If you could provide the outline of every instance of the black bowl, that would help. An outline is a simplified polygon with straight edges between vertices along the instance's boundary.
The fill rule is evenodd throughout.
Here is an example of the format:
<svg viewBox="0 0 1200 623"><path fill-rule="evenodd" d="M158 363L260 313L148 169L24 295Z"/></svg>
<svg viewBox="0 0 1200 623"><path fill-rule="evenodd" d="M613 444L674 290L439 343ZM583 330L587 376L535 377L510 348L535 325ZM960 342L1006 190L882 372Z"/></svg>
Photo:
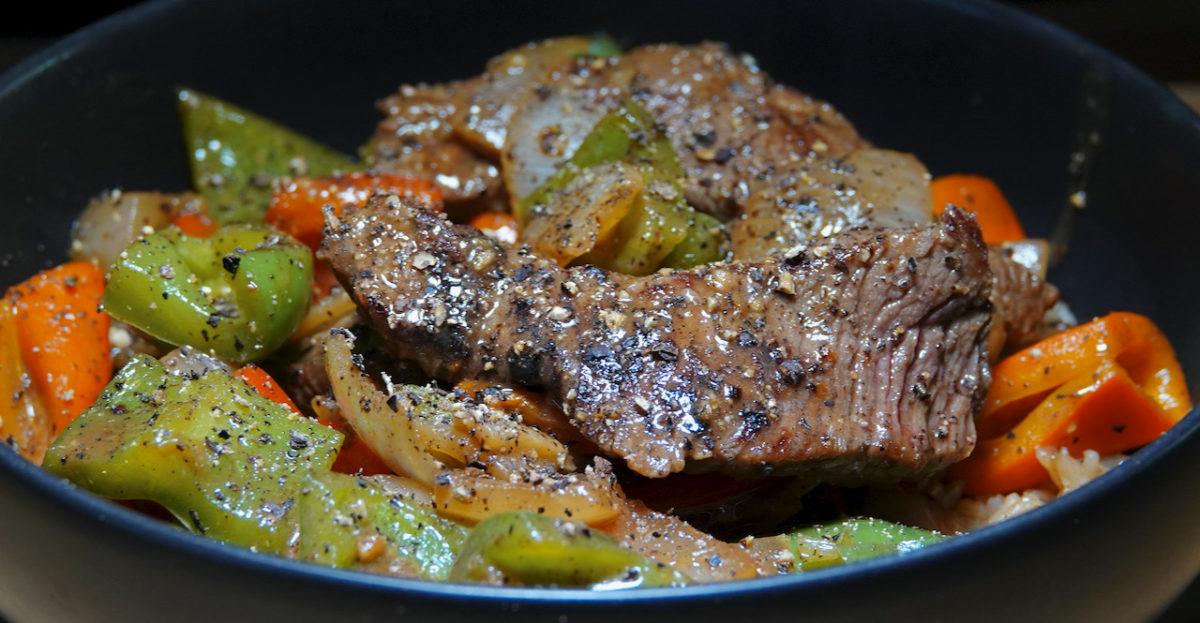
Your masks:
<svg viewBox="0 0 1200 623"><path fill-rule="evenodd" d="M0 283L12 283L62 258L69 223L88 198L105 188L182 190L188 183L171 90L185 84L233 100L350 152L372 131L377 115L371 103L403 82L464 77L478 72L489 55L526 40L602 29L628 42L724 40L756 57L777 78L835 103L878 145L915 152L936 173L967 171L994 176L1006 190L1033 235L1047 235L1076 183L1087 191L1087 209L1079 215L1071 255L1051 276L1082 317L1118 309L1148 313L1170 334L1196 393L1200 372L1197 290L1189 279L1200 273L1192 241L1200 226L1200 120L1160 86L1115 57L1063 31L1002 7L971 2L864 0L822 3L691 2L675 6L617 0L583 5L450 1L431 3L203 2L178 0L134 8L70 37L0 78L0 186L6 199ZM333 570L255 554L192 536L81 492L0 448L0 611L17 621L395 620L407 617L453 620L727 620L734 617L761 620L1137 620L1158 613L1200 569L1200 414L1194 412L1178 426L1093 485L1022 517L909 555L800 575L729 584L608 594L579 591L499 589L398 580ZM1068 165L1094 132L1099 139L1083 172Z"/></svg>

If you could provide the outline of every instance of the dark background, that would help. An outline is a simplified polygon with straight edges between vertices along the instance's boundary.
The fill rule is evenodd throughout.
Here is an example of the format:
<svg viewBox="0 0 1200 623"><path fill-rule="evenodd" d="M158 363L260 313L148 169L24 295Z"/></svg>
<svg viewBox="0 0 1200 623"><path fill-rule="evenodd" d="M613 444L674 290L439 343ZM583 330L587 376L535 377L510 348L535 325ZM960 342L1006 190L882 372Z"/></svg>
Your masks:
<svg viewBox="0 0 1200 623"><path fill-rule="evenodd" d="M1084 37L1116 53L1172 88L1195 108L1200 110L1200 0L1009 0L1004 3L1044 18ZM90 3L74 3L68 11L57 3L23 4L21 17L0 20L0 70L41 49L58 38L137 2L98 0ZM1196 582L1159 623L1200 621L1200 582Z"/></svg>
<svg viewBox="0 0 1200 623"><path fill-rule="evenodd" d="M1005 3L1047 19L1081 35L1115 52L1164 82L1200 82L1200 0L1007 0ZM68 11L58 3L26 3L21 6L21 17L0 20L0 37L21 39L5 49L0 61L7 65L24 53L33 51L57 37L71 32L116 11L137 3L129 1L98 0L90 3L74 3Z"/></svg>

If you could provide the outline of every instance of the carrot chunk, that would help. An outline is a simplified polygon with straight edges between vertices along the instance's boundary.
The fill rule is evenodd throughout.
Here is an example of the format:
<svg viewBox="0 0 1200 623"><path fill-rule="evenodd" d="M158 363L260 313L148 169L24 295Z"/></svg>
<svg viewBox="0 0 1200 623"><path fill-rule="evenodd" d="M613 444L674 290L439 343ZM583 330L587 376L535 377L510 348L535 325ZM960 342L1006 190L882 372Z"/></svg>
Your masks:
<svg viewBox="0 0 1200 623"><path fill-rule="evenodd" d="M496 240L507 243L512 244L518 240L520 228L516 217L511 214L502 212L483 212L471 219L469 224L478 229L486 235Z"/></svg>
<svg viewBox="0 0 1200 623"><path fill-rule="evenodd" d="M0 299L0 441L33 462L40 463L52 438L53 425L34 387L28 371L22 360L17 322L17 310L10 301Z"/></svg>
<svg viewBox="0 0 1200 623"><path fill-rule="evenodd" d="M1126 370L1112 360L1101 361L1095 372L1082 374L1053 391L1015 427L1005 435L981 442L970 457L954 466L950 475L964 481L964 493L975 496L1014 492L1033 487L1046 480L1049 474L1036 457L1037 447L1065 447L1075 457L1081 456L1084 450L1091 449L1103 454L1130 450L1152 441L1168 429L1176 420L1142 392Z"/></svg>
<svg viewBox="0 0 1200 623"><path fill-rule="evenodd" d="M219 227L217 223L206 212L196 211L186 211L181 213L172 220L172 224L179 228L183 233L189 236L204 238L210 237L216 232Z"/></svg>
<svg viewBox="0 0 1200 623"><path fill-rule="evenodd" d="M345 205L363 205L376 190L414 199L438 209L442 206L442 192L431 179L389 175L370 175L362 173L352 173L335 177L309 178L295 178L272 197L264 219L268 223L293 236L314 250L320 246L324 224L323 207L331 206L335 214L340 214Z"/></svg>
<svg viewBox="0 0 1200 623"><path fill-rule="evenodd" d="M1141 315L1125 312L1115 312L1043 340L1003 360L992 368L993 381L981 413L976 422L981 440L991 438L1007 432L1045 395L1070 380L1096 370L1103 361L1113 360L1126 370L1134 383L1175 422L1187 415L1191 405L1182 370L1168 340L1151 320Z"/></svg>
<svg viewBox="0 0 1200 623"><path fill-rule="evenodd" d="M51 419L56 434L94 402L113 375L108 336L110 318L97 310L104 290L104 276L100 269L90 262L76 260L42 272L7 291L5 299L14 306L22 360L28 368L33 383Z"/></svg>
<svg viewBox="0 0 1200 623"><path fill-rule="evenodd" d="M260 395L270 400L286 407L294 413L301 414L300 410L277 382L262 368L253 364L248 364L237 370L234 375L242 380Z"/></svg>
<svg viewBox="0 0 1200 623"><path fill-rule="evenodd" d="M976 219L982 231L984 241L989 244L994 244L1027 238L1020 223L1006 198L995 183L986 177L963 174L954 174L935 178L930 185L934 203L933 211L936 215L942 213L948 204L957 206L975 214Z"/></svg>

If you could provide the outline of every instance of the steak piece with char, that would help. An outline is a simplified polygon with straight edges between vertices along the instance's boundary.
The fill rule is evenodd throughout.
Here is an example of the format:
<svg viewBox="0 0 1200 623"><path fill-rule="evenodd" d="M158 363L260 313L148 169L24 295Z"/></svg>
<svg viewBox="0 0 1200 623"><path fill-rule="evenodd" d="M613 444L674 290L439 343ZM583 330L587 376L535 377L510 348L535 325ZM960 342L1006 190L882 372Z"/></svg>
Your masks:
<svg viewBox="0 0 1200 623"><path fill-rule="evenodd" d="M1006 348L1021 348L1037 340L1046 312L1060 300L1058 289L1005 254L1004 248L994 246L989 249L989 265L995 278L991 298L994 310L989 348L992 361L996 360Z"/></svg>
<svg viewBox="0 0 1200 623"><path fill-rule="evenodd" d="M542 388L587 438L643 476L659 477L685 469L792 474L843 484L920 479L967 455L975 441L973 418L990 382L986 356L992 276L977 226L970 217L952 208L940 222L920 228L849 232L817 241L785 258L715 264L633 278L588 266L563 268L524 249L503 245L405 200L377 195L364 207L330 218L320 256L331 263L371 322L405 356L419 361L431 376L450 382L479 377Z"/></svg>
<svg viewBox="0 0 1200 623"><path fill-rule="evenodd" d="M476 153L465 143L456 139L453 130L452 119L467 103L468 98L478 90L480 79L474 79L445 84L402 87L399 93L382 100L377 106L388 115L379 125L370 145L370 160L379 172L404 174L430 178L436 181L450 205L458 203L474 204L503 194L503 187L499 182L499 169L494 163Z"/></svg>
<svg viewBox="0 0 1200 623"><path fill-rule="evenodd" d="M566 37L513 49L493 59L479 77L446 84L405 86L379 103L386 117L379 125L369 153L377 171L432 176L441 187L451 208L464 201L518 200L530 194L571 156L597 121L631 96L657 120L679 156L684 173L682 185L688 204L731 224L732 244L737 259L757 259L779 249L860 226L888 228L922 225L932 221L928 172L912 155L872 147L833 106L775 82L749 56L735 53L720 44L639 46L620 56L605 58L580 57L588 42Z"/></svg>

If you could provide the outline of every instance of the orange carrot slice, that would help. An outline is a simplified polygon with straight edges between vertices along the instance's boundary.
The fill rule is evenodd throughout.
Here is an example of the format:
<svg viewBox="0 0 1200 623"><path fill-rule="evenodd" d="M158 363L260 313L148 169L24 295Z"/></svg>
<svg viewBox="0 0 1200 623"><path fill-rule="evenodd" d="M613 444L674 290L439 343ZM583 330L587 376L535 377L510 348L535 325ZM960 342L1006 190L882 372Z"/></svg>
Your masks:
<svg viewBox="0 0 1200 623"><path fill-rule="evenodd" d="M0 300L0 441L35 463L40 463L52 438L53 425L38 396L26 367L22 360L17 321L17 311L14 305L6 300Z"/></svg>
<svg viewBox="0 0 1200 623"><path fill-rule="evenodd" d="M185 211L176 216L172 221L172 224L179 228L184 234L195 237L207 238L213 235L219 227L217 223L205 212L194 211Z"/></svg>
<svg viewBox="0 0 1200 623"><path fill-rule="evenodd" d="M1141 391L1129 373L1116 363L1104 359L1094 372L1083 374L1069 381L1046 397L1024 420L1005 435L981 442L969 457L952 468L950 476L964 480L964 494L975 496L1014 492L1034 487L1050 476L1035 456L1037 447L1067 448L1072 455L1078 457L1088 448L1105 455L1133 449L1156 439L1177 420Z"/></svg>
<svg viewBox="0 0 1200 623"><path fill-rule="evenodd" d="M104 276L100 269L90 262L75 261L44 271L9 289L5 297L15 308L22 358L30 373L35 388L50 416L56 434L94 402L113 375L108 336L110 318L97 310L104 288Z"/></svg>
<svg viewBox="0 0 1200 623"><path fill-rule="evenodd" d="M295 178L272 197L264 221L293 236L314 250L320 246L324 224L323 207L327 205L332 207L335 214L340 214L345 205L363 205L376 190L418 200L440 210L443 200L441 191L432 180L414 177L353 173L341 176L317 178Z"/></svg>
<svg viewBox="0 0 1200 623"><path fill-rule="evenodd" d="M976 425L982 440L1003 434L1015 425L1044 396L1067 381L1096 370L1105 361L1114 361L1124 368L1136 386L1173 421L1181 420L1190 409L1191 404L1181 367L1168 340L1151 320L1141 315L1125 312L1116 312L1050 337L1010 356L992 368L993 381Z"/></svg>
<svg viewBox="0 0 1200 623"><path fill-rule="evenodd" d="M516 242L519 237L519 225L516 217L511 214L503 212L483 212L471 219L468 223L493 239L511 244Z"/></svg>
<svg viewBox="0 0 1200 623"><path fill-rule="evenodd" d="M992 180L982 176L962 174L954 174L935 178L930 185L934 204L933 211L936 215L942 213L948 204L955 205L975 214L976 219L982 231L984 241L989 244L994 244L1027 238L1007 199Z"/></svg>
<svg viewBox="0 0 1200 623"><path fill-rule="evenodd" d="M235 376L242 380L260 395L286 407L294 413L301 414L300 410L277 382L262 368L253 364L248 364L237 370Z"/></svg>

